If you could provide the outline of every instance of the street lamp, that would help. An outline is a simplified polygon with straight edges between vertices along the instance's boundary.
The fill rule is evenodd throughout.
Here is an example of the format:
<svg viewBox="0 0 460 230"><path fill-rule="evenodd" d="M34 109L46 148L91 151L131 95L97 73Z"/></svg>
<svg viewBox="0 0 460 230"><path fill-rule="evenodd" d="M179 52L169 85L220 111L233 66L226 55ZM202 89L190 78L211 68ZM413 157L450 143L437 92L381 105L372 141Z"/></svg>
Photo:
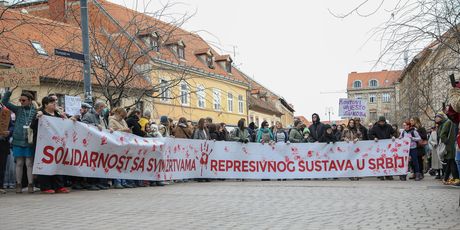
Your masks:
<svg viewBox="0 0 460 230"><path fill-rule="evenodd" d="M328 116L329 120L330 122L331 120L331 115L334 115L334 108L332 107L326 107L326 110L325 115Z"/></svg>

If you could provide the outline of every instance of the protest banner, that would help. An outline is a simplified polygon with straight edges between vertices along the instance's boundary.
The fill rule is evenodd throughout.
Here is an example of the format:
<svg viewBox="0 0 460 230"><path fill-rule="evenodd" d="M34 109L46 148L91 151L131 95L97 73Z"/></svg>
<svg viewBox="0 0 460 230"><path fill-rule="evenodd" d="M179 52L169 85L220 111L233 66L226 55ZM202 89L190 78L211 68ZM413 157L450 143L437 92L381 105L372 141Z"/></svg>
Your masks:
<svg viewBox="0 0 460 230"><path fill-rule="evenodd" d="M87 177L132 179L137 180L167 180L197 178L279 179L311 178L357 177L401 175L407 174L410 139L371 141L365 141L354 143L339 142L334 144L316 143L308 143L290 144L280 143L273 145L254 143L245 144L237 142L194 140L173 138L141 138L128 133L117 132L111 133L106 130L100 131L94 126L53 117L43 116L39 122L38 136L33 174L56 175L65 175Z"/></svg>
<svg viewBox="0 0 460 230"><path fill-rule="evenodd" d="M364 100L358 99L354 99L340 98L339 101L339 116L342 118L349 118L358 117L362 118L366 117L367 111L367 102Z"/></svg>
<svg viewBox="0 0 460 230"><path fill-rule="evenodd" d="M40 85L39 75L36 69L30 68L11 68L13 69L0 70L0 88L3 87L29 86L35 86Z"/></svg>
<svg viewBox="0 0 460 230"><path fill-rule="evenodd" d="M65 113L72 116L81 114L80 113L81 103L81 98L78 96L71 96L65 95Z"/></svg>

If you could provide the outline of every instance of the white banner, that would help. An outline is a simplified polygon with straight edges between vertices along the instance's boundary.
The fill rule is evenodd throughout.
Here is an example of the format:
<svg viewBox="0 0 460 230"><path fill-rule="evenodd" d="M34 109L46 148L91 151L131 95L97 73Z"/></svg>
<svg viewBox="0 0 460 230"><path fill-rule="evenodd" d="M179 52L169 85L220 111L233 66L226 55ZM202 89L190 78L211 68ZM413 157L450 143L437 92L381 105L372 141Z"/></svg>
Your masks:
<svg viewBox="0 0 460 230"><path fill-rule="evenodd" d="M286 144L282 143L271 145L256 143L223 142L167 138L156 139L150 138L141 138L130 134L118 132L110 133L106 130L100 131L95 127L81 123L63 119L44 116L40 119L34 167L34 174L55 175L66 175L86 177L131 179L142 180L165 180L195 178L285 179L382 176L406 174L408 161L409 143L408 139L397 140L368 141L359 142L355 144L343 142L333 144L317 143Z"/></svg>
<svg viewBox="0 0 460 230"><path fill-rule="evenodd" d="M72 116L80 114L81 102L81 98L78 96L71 96L65 95L65 113Z"/></svg>
<svg viewBox="0 0 460 230"><path fill-rule="evenodd" d="M364 100L358 99L354 99L340 98L339 101L339 116L342 118L349 118L358 117L362 118L366 117L367 111L367 102Z"/></svg>

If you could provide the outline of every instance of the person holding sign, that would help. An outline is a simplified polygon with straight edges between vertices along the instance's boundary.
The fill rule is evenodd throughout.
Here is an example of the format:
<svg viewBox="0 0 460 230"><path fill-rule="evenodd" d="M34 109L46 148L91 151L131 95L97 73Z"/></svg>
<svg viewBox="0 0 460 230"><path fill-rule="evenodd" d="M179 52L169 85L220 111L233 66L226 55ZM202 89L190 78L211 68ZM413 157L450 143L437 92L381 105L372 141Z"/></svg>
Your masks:
<svg viewBox="0 0 460 230"><path fill-rule="evenodd" d="M2 99L2 103L9 109L14 112L16 117L15 126L13 133L12 147L13 151L13 155L16 161L16 193L22 193L22 183L21 185L24 163L27 167L28 189L29 194L34 192L32 171L33 169L33 155L34 151L31 144L32 142L29 137L30 125L36 113L36 109L31 102L34 100L33 95L27 92L23 92L20 96L19 101L21 105L19 106L15 105L10 102L10 98L15 88L14 89L5 93L5 97Z"/></svg>
<svg viewBox="0 0 460 230"><path fill-rule="evenodd" d="M370 128L369 133L369 139L374 141L377 142L380 140L385 139L391 139L395 140L395 131L392 127L392 126L387 123L385 118L384 116L380 116L378 122L374 124L372 128ZM389 180L393 180L393 176L387 176L383 177L379 177L380 180L385 180L385 179Z"/></svg>

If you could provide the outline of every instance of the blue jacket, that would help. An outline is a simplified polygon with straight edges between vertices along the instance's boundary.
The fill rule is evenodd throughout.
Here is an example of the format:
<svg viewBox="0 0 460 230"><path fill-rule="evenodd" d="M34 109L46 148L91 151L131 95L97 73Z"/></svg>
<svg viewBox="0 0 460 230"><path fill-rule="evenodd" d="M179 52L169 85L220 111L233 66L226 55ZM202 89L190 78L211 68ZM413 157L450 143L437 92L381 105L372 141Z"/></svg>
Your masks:
<svg viewBox="0 0 460 230"><path fill-rule="evenodd" d="M33 119L36 115L36 110L33 105L27 106L17 106L9 102L11 96L11 92L6 92L2 101L3 104L14 113L16 118L14 126L13 135L12 145L22 147L32 147L28 144L27 135L27 131L23 127L27 125L29 127Z"/></svg>

